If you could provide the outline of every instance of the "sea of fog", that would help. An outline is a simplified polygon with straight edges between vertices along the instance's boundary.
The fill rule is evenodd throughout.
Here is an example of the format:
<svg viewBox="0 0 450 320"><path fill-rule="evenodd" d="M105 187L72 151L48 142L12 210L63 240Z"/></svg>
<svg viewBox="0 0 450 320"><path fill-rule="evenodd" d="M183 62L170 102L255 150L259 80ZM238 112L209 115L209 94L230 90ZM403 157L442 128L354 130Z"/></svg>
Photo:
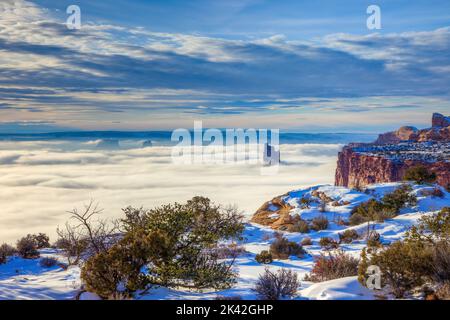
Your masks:
<svg viewBox="0 0 450 320"><path fill-rule="evenodd" d="M121 209L130 206L149 208L171 202L183 202L197 195L207 196L218 204L234 204L248 216L267 200L291 190L311 185L333 183L338 150L346 143L354 141L364 142L374 140L373 135L334 134L282 134L280 139L281 164L276 175L261 175L261 166L246 163L232 164L175 164L172 160L168 133L88 133L33 135L0 135L0 242L13 243L16 239L29 233L46 232L55 240L56 227L64 224L69 217L68 211L74 208L80 208L92 199L103 209L102 218L118 218L123 213ZM102 139L117 139L118 147L104 149L98 147ZM152 146L143 148L143 142L152 140Z"/></svg>

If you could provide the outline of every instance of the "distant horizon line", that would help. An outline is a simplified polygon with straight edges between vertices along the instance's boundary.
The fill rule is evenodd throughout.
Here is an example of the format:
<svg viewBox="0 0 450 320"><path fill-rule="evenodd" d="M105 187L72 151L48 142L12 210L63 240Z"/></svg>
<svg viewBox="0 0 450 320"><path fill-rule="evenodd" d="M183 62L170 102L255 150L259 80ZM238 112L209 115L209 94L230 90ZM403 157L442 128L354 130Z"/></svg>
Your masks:
<svg viewBox="0 0 450 320"><path fill-rule="evenodd" d="M0 132L0 136L10 136L17 135L21 136L30 135L46 135L69 134L79 134L102 133L128 133L132 134L153 133L171 133L176 129L167 129L165 130L84 130L56 131L34 132ZM287 134L291 133L294 134L353 134L369 135L378 134L381 132L370 132L348 131L349 132L341 131L334 132L332 131L327 132L325 131L298 131L279 129L280 133ZM211 129L217 129L223 131L230 129L242 129L246 130L251 128L202 128L202 132ZM195 130L191 128L186 128L186 130L194 132ZM255 128L256 130L260 129L267 129L265 128Z"/></svg>

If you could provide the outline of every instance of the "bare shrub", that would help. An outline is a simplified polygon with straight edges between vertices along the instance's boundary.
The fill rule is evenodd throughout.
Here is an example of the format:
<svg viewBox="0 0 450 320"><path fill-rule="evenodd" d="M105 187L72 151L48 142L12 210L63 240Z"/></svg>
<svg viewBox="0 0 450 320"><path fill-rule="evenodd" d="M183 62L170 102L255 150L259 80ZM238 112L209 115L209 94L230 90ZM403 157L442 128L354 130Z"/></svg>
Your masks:
<svg viewBox="0 0 450 320"><path fill-rule="evenodd" d="M50 247L49 238L46 234L42 233L40 233L32 236L35 242L38 249L48 248Z"/></svg>
<svg viewBox="0 0 450 320"><path fill-rule="evenodd" d="M0 264L3 264L7 262L8 257L13 256L17 252L15 248L5 243L0 246Z"/></svg>
<svg viewBox="0 0 450 320"><path fill-rule="evenodd" d="M432 249L432 260L433 278L436 282L441 283L445 282L450 281L450 244L445 241L439 241Z"/></svg>
<svg viewBox="0 0 450 320"><path fill-rule="evenodd" d="M315 218L311 221L311 229L316 230L314 231L326 230L328 227L329 223L328 219L324 216L320 216Z"/></svg>
<svg viewBox="0 0 450 320"><path fill-rule="evenodd" d="M310 228L308 222L302 219L298 219L298 220L294 222L294 224L289 226L287 231L292 232L308 233L310 230Z"/></svg>
<svg viewBox="0 0 450 320"><path fill-rule="evenodd" d="M306 252L301 245L291 241L280 235L278 233L274 242L270 246L270 252L275 259L287 259L291 256L303 257Z"/></svg>
<svg viewBox="0 0 450 320"><path fill-rule="evenodd" d="M315 263L313 268L310 274L304 277L306 281L319 282L331 280L345 277L354 276L358 274L358 268L359 260L351 256L346 254L342 251L340 251L335 254L330 253L327 255L322 254L315 259Z"/></svg>
<svg viewBox="0 0 450 320"><path fill-rule="evenodd" d="M58 264L58 260L54 258L50 257L43 257L45 258L41 258L39 262L40 266L46 268L50 268L56 266Z"/></svg>
<svg viewBox="0 0 450 320"><path fill-rule="evenodd" d="M319 211L322 212L322 213L327 211L327 202L325 200L321 200L319 204Z"/></svg>
<svg viewBox="0 0 450 320"><path fill-rule="evenodd" d="M303 238L300 244L303 246L309 246L313 244L312 239L310 237L307 237Z"/></svg>
<svg viewBox="0 0 450 320"><path fill-rule="evenodd" d="M342 233L339 234L339 242L348 244L351 243L359 238L359 235L357 231L352 229L347 229L349 230L346 230Z"/></svg>
<svg viewBox="0 0 450 320"><path fill-rule="evenodd" d="M33 236L34 235L28 235L18 240L17 245L16 245L18 253L22 258L27 259L31 259L39 257L39 251Z"/></svg>
<svg viewBox="0 0 450 320"><path fill-rule="evenodd" d="M295 295L300 284L298 280L297 274L291 270L285 269L281 269L276 272L271 272L268 268L259 278L254 289L259 299L266 300L279 300L283 298L289 298Z"/></svg>
<svg viewBox="0 0 450 320"><path fill-rule="evenodd" d="M335 240L329 237L324 237L320 239L319 244L320 246L326 250L331 250L336 249L339 247L339 243Z"/></svg>
<svg viewBox="0 0 450 320"><path fill-rule="evenodd" d="M74 220L73 224L67 222L64 229L57 228L57 233L59 238L55 245L64 251L70 265L77 264L82 260L85 260L94 255L107 251L114 243L118 241L118 223L114 220L111 224L105 220L97 219L93 219L103 211L91 200L80 213L76 208L70 211L70 220Z"/></svg>
<svg viewBox="0 0 450 320"><path fill-rule="evenodd" d="M214 249L215 253L216 254L218 259L235 259L240 256L246 253L246 251L244 247L236 244L237 243L230 243L232 244L224 245L220 245L216 248Z"/></svg>

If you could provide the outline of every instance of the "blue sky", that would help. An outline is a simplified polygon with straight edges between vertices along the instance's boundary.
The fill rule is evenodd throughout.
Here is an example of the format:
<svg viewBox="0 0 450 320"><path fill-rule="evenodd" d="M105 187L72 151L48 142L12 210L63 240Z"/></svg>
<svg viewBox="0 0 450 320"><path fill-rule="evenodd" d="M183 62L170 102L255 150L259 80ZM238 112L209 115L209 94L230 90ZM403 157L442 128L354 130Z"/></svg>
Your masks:
<svg viewBox="0 0 450 320"><path fill-rule="evenodd" d="M409 1L270 1L254 0L234 1L155 1L133 0L106 1L38 0L34 1L6 0L0 4L0 122L0 131L42 131L83 129L96 130L136 130L169 129L192 126L194 120L204 120L204 127L259 127L303 131L377 131L390 129L402 124L426 126L433 111L445 112L449 110L450 60L450 1ZM65 25L66 7L71 4L79 5L82 12L82 30L68 30ZM375 3L381 7L382 29L375 32L366 28L366 7Z"/></svg>

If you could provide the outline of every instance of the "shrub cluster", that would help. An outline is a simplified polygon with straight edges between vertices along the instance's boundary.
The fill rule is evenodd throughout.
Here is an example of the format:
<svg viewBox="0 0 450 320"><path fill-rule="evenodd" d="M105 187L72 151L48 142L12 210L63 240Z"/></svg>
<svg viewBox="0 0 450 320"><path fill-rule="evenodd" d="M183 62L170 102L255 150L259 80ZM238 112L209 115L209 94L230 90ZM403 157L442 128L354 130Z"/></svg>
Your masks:
<svg viewBox="0 0 450 320"><path fill-rule="evenodd" d="M39 262L40 266L46 268L50 268L56 266L58 264L58 260L54 258L50 257L43 257L45 258L41 258Z"/></svg>
<svg viewBox="0 0 450 320"><path fill-rule="evenodd" d="M255 256L255 259L258 263L263 264L269 264L273 262L273 258L271 253L269 251L265 250L264 250Z"/></svg>
<svg viewBox="0 0 450 320"><path fill-rule="evenodd" d="M450 280L450 208L444 208L437 214L421 218L418 225L411 228L407 234L405 240L396 242L389 246L380 250L374 251L369 258L364 251L362 258L362 266L375 265L380 267L383 277L383 285L388 285L395 297L399 298L403 297L413 289L428 282L435 283L437 287L444 287ZM365 273L366 269L362 267L359 271L359 279L364 285L366 277Z"/></svg>
<svg viewBox="0 0 450 320"><path fill-rule="evenodd" d="M281 269L276 272L273 272L267 269L265 271L259 278L254 289L259 299L266 300L279 300L283 298L289 298L295 296L300 285L297 275L294 271L286 269Z"/></svg>
<svg viewBox="0 0 450 320"><path fill-rule="evenodd" d="M436 180L436 174L432 172L431 172L425 167L421 165L420 165L409 168L406 171L403 178L406 181L413 181L418 184L431 183L435 182Z"/></svg>
<svg viewBox="0 0 450 320"><path fill-rule="evenodd" d="M339 247L339 243L335 240L329 237L323 237L319 240L319 244L323 249L327 250L331 250L336 249Z"/></svg>
<svg viewBox="0 0 450 320"><path fill-rule="evenodd" d="M392 192L384 195L380 201L373 199L363 203L353 209L349 220L351 225L358 225L367 222L375 221L382 222L386 219L395 217L400 211L400 210L408 205L414 205L417 203L417 199L415 195L411 194L412 189L410 185L404 184Z"/></svg>
<svg viewBox="0 0 450 320"><path fill-rule="evenodd" d="M316 230L314 231L326 230L328 227L329 223L328 219L324 216L320 216L315 218L311 221L311 229Z"/></svg>
<svg viewBox="0 0 450 320"><path fill-rule="evenodd" d="M292 232L309 233L310 229L308 222L300 218L296 220L295 220L293 224L290 226L289 227L287 231Z"/></svg>
<svg viewBox="0 0 450 320"><path fill-rule="evenodd" d="M9 257L14 255L15 253L16 255L16 249L13 247L7 244L2 244L0 247L0 264L2 264L6 263Z"/></svg>
<svg viewBox="0 0 450 320"><path fill-rule="evenodd" d="M39 256L38 245L36 241L34 236L29 234L29 235L18 240L16 246L19 256L25 259L29 259L38 258Z"/></svg>
<svg viewBox="0 0 450 320"><path fill-rule="evenodd" d="M348 244L351 243L359 238L359 235L357 231L352 229L347 229L349 230L345 230L343 233L339 233L339 242Z"/></svg>
<svg viewBox="0 0 450 320"><path fill-rule="evenodd" d="M342 251L338 251L337 253L328 253L328 255L321 254L319 257L315 258L315 263L313 268L310 274L304 277L306 281L319 282L331 280L345 277L354 276L358 274L358 268L359 260L351 256L346 254Z"/></svg>
<svg viewBox="0 0 450 320"><path fill-rule="evenodd" d="M270 252L274 259L287 259L291 256L303 257L306 253L306 252L301 245L295 242L290 241L284 237L278 234L275 239L270 246Z"/></svg>

